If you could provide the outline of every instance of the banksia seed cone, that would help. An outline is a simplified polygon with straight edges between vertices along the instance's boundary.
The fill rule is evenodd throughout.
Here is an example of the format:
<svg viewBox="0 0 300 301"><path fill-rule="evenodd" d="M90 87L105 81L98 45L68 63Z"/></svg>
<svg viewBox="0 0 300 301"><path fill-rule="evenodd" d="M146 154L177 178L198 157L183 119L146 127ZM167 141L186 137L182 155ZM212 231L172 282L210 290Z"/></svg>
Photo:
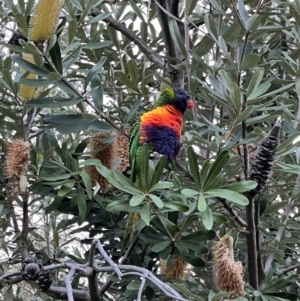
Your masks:
<svg viewBox="0 0 300 301"><path fill-rule="evenodd" d="M281 127L280 123L276 123L267 135L261 142L258 147L256 151L253 163L251 165L249 173L249 179L257 182L258 184L255 190L256 193L262 189L266 184L273 165L277 147L279 143L279 135Z"/></svg>
<svg viewBox="0 0 300 301"><path fill-rule="evenodd" d="M161 265L160 265L162 273L163 274L165 275L165 278L170 279L176 279L187 280L190 275L193 268L192 266L177 256L175 256L172 268L168 268L167 265L167 260L161 260Z"/></svg>
<svg viewBox="0 0 300 301"><path fill-rule="evenodd" d="M50 39L55 32L57 27L58 22L61 11L64 4L64 0L40 0L36 6L32 16L30 20L28 32L28 40L36 42L42 41L46 41Z"/></svg>
<svg viewBox="0 0 300 301"><path fill-rule="evenodd" d="M27 101L33 99L35 99L38 95L38 90L36 87L28 86L21 84L20 85L20 89L18 94L19 98L23 101ZM34 64L34 59L32 55L30 54L23 54L23 59L26 60L31 63ZM37 75L30 73L27 77L27 78L32 79L37 79ZM23 68L21 68L21 72L24 73L28 71Z"/></svg>
<svg viewBox="0 0 300 301"><path fill-rule="evenodd" d="M98 132L94 133L90 139L89 148L92 152L95 151L95 152L91 154L91 158L98 159L101 161L104 166L111 170L115 169L118 162L118 159L121 160L119 165L118 165L117 169L124 172L129 165L129 142L127 137L123 135L118 135L114 141L107 145L100 140L116 135L116 132ZM95 184L95 181L99 183L102 190L107 191L111 186L107 180L100 174L98 172L95 166L87 166L86 169L92 181L92 184Z"/></svg>
<svg viewBox="0 0 300 301"><path fill-rule="evenodd" d="M212 251L213 261L214 270L216 274L216 279L217 285L219 289L225 292L229 291L233 291L229 298L234 299L245 294L244 287L245 283L242 278L243 272L243 267L241 262L235 262L233 256L232 236L226 239L222 240L215 243L211 250Z"/></svg>

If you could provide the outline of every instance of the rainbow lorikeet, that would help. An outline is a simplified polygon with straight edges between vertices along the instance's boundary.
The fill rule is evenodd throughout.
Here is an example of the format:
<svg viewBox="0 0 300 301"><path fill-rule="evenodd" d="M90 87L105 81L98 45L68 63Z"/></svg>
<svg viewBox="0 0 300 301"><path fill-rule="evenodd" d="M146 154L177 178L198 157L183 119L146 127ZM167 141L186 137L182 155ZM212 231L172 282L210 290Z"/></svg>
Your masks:
<svg viewBox="0 0 300 301"><path fill-rule="evenodd" d="M138 186L140 181L141 171L140 165L141 159L142 147L144 143L147 143L153 153L155 152L166 157L166 167L169 172L173 169L177 155L179 154L180 148L180 139L184 121L183 120L183 115L187 109L192 109L194 106L194 102L188 92L180 88L176 88L166 87L154 105L152 110L144 113L134 125L130 134L130 154L129 154L131 170L131 178ZM123 238L123 250L127 243L131 242L135 231L134 226L139 217L138 213L130 213L128 218L126 227Z"/></svg>

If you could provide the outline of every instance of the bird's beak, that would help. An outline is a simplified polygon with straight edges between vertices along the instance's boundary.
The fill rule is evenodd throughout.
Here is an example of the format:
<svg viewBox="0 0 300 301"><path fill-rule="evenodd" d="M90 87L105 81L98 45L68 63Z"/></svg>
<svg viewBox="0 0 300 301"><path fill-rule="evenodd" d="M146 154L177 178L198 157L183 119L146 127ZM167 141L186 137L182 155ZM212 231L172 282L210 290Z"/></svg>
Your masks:
<svg viewBox="0 0 300 301"><path fill-rule="evenodd" d="M195 104L194 100L190 99L188 102L188 109L192 109L190 110L194 109Z"/></svg>

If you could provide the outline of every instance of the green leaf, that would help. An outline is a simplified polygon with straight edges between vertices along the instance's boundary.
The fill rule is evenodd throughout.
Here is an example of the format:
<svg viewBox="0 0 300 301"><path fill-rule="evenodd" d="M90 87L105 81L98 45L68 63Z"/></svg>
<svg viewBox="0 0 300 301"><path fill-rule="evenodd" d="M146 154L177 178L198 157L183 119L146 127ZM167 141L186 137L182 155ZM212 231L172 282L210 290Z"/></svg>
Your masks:
<svg viewBox="0 0 300 301"><path fill-rule="evenodd" d="M129 200L119 200L117 201L112 201L106 208L107 211L112 212L118 212L127 211L130 207Z"/></svg>
<svg viewBox="0 0 300 301"><path fill-rule="evenodd" d="M135 85L133 81L130 80L126 74L122 72L118 72L118 74L117 74L121 82L126 85L126 87L133 90L134 91L135 91L140 94L139 88Z"/></svg>
<svg viewBox="0 0 300 301"><path fill-rule="evenodd" d="M256 89L254 89L252 93L248 96L247 100L249 101L258 97L259 96L260 96L264 93L269 89L271 85L270 81L267 81L262 84L256 87Z"/></svg>
<svg viewBox="0 0 300 301"><path fill-rule="evenodd" d="M66 182L65 182L63 186L58 190L57 196L62 197L66 195L71 191L74 186L75 182L74 180L70 180ZM60 205L60 202L59 203Z"/></svg>
<svg viewBox="0 0 300 301"><path fill-rule="evenodd" d="M198 210L201 212L205 211L207 206L206 201L202 193L199 195L198 202Z"/></svg>
<svg viewBox="0 0 300 301"><path fill-rule="evenodd" d="M199 170L199 166L197 161L197 157L195 152L192 146L189 146L187 150L187 154L189 162L189 167L192 174L194 178L196 186L198 191L200 191L201 187L201 180Z"/></svg>
<svg viewBox="0 0 300 301"><path fill-rule="evenodd" d="M211 182L209 181L214 181L214 178L220 173L222 169L227 163L229 159L230 155L228 150L223 150L218 156L212 166L206 179L203 190L204 189L205 191L206 186Z"/></svg>
<svg viewBox="0 0 300 301"><path fill-rule="evenodd" d="M58 41L56 41L56 42L52 48L50 49L49 53L51 57L53 63L58 73L61 74L63 73L62 62L62 58L60 48Z"/></svg>
<svg viewBox="0 0 300 301"><path fill-rule="evenodd" d="M141 12L142 10L139 8L138 7L135 2L136 1L130 0L129 0L131 9L133 9L137 16L144 22L145 22L145 20Z"/></svg>
<svg viewBox="0 0 300 301"><path fill-rule="evenodd" d="M138 70L137 65L135 60L131 60L127 63L127 67L132 81L137 87L138 85Z"/></svg>
<svg viewBox="0 0 300 301"><path fill-rule="evenodd" d="M155 167L151 180L150 186L151 188L149 191L152 191L152 188L153 186L160 181L161 177L165 167L166 163L166 158L167 157L163 156L161 157L160 157L159 161Z"/></svg>
<svg viewBox="0 0 300 301"><path fill-rule="evenodd" d="M26 106L32 107L47 108L53 108L65 106L70 106L78 104L80 101L80 99L75 99L69 98L71 99L49 98L45 98L41 99L37 98L26 102Z"/></svg>
<svg viewBox="0 0 300 301"><path fill-rule="evenodd" d="M118 170L112 171L108 169L103 165L96 165L96 167L97 171L109 181L115 188L133 195L140 195L138 196L144 195L140 189L131 181L125 176L120 172Z"/></svg>
<svg viewBox="0 0 300 301"><path fill-rule="evenodd" d="M232 82L229 85L230 98L232 102L237 114L239 114L241 109L242 103L242 95L239 87L236 83Z"/></svg>
<svg viewBox="0 0 300 301"><path fill-rule="evenodd" d="M145 195L143 195L139 194L139 195L132 196L132 198L130 200L130 206L135 207L135 206L139 206L144 200L145 199Z"/></svg>
<svg viewBox="0 0 300 301"><path fill-rule="evenodd" d="M49 72L44 69L41 68L31 63L26 60L25 60L20 57L16 56L12 56L13 61L15 62L21 67L32 73L36 74L43 77L47 77L49 73Z"/></svg>
<svg viewBox="0 0 300 301"><path fill-rule="evenodd" d="M168 201L164 201L164 207L166 207L172 209L176 211L182 212L186 212L189 211L189 206L188 206L182 202L178 201L172 200L169 199Z"/></svg>
<svg viewBox="0 0 300 301"><path fill-rule="evenodd" d="M157 183L151 187L148 191L149 192L156 191L162 189L168 189L174 187L174 184L171 182L164 182L166 181Z"/></svg>
<svg viewBox="0 0 300 301"><path fill-rule="evenodd" d="M91 49L89 50L95 49L99 49L107 47L111 45L113 43L110 41L103 41L101 42L89 43L85 45L82 46L83 49Z"/></svg>
<svg viewBox="0 0 300 301"><path fill-rule="evenodd" d="M87 211L87 206L85 197L83 189L80 184L78 184L76 192L76 200L79 212L78 219L78 223L79 225L83 223L85 220L86 215Z"/></svg>
<svg viewBox="0 0 300 301"><path fill-rule="evenodd" d="M68 43L69 45L72 44L73 41L77 31L77 24L76 20L72 19L73 20L69 20L68 33Z"/></svg>
<svg viewBox="0 0 300 301"><path fill-rule="evenodd" d="M200 230L202 231L197 231L190 234L181 238L181 241L188 241L192 243L198 242L201 241L205 241L214 239L215 235L216 235L215 231L211 230Z"/></svg>
<svg viewBox="0 0 300 301"><path fill-rule="evenodd" d="M160 208L160 209L164 207L164 205L160 198L155 195L151 194L149 194L149 196L158 208Z"/></svg>
<svg viewBox="0 0 300 301"><path fill-rule="evenodd" d="M249 83L246 95L247 95L247 97L254 91L255 91L258 86L260 83L263 77L264 73L264 68L260 67L256 67L258 68L255 68L254 72Z"/></svg>
<svg viewBox="0 0 300 301"><path fill-rule="evenodd" d="M270 284L268 285L270 286L265 286L263 290L261 291L263 294L268 293L272 293L279 290L284 289L297 281L298 277L298 275L294 274L284 277L283 277L274 283Z"/></svg>
<svg viewBox="0 0 300 301"><path fill-rule="evenodd" d="M101 111L103 110L103 89L100 77L100 76L96 74L92 77L91 82L91 92L94 104L97 109Z"/></svg>
<svg viewBox="0 0 300 301"><path fill-rule="evenodd" d="M244 120L247 119L254 110L256 108L253 106L248 106L244 111L240 113L236 120L235 120L233 125L235 126L237 125Z"/></svg>
<svg viewBox="0 0 300 301"><path fill-rule="evenodd" d="M148 191L149 185L150 187L149 170L149 155L151 151L149 145L146 143L144 143L142 147L140 159L140 170L141 168L140 180L138 184L142 190L143 191L145 192Z"/></svg>
<svg viewBox="0 0 300 301"><path fill-rule="evenodd" d="M195 190L186 188L182 189L181 193L186 196L188 197L192 197L198 194L199 192Z"/></svg>
<svg viewBox="0 0 300 301"><path fill-rule="evenodd" d="M159 252L165 249L170 243L170 241L164 241L159 243L158 243L152 246L151 250L155 252Z"/></svg>
<svg viewBox="0 0 300 301"><path fill-rule="evenodd" d="M240 205L243 206L249 205L248 204L249 202L247 198L244 196L236 192L230 190L224 189L213 189L215 190L210 190L205 192L204 196L207 197L207 196L218 197L223 198Z"/></svg>
<svg viewBox="0 0 300 301"><path fill-rule="evenodd" d="M80 174L81 177L84 183L87 194L89 199L91 200L93 196L91 185L91 180L89 176L85 170L82 170Z"/></svg>
<svg viewBox="0 0 300 301"><path fill-rule="evenodd" d="M219 70L218 74L218 78L222 83L227 90L229 91L230 89L230 85L233 81L229 75L225 70Z"/></svg>
<svg viewBox="0 0 300 301"><path fill-rule="evenodd" d="M216 26L212 16L209 14L205 14L204 16L204 20L206 28L208 32L215 41L215 42L219 42L217 40L218 35Z"/></svg>
<svg viewBox="0 0 300 301"><path fill-rule="evenodd" d="M227 185L221 188L224 189L231 190L236 192L241 193L252 190L253 189L257 186L257 182L253 181L240 181L242 182L238 182L231 184Z"/></svg>
<svg viewBox="0 0 300 301"><path fill-rule="evenodd" d="M211 209L207 206L205 211L200 213L202 218L202 222L205 227L207 230L211 230L213 225L213 218L212 214Z"/></svg>
<svg viewBox="0 0 300 301"><path fill-rule="evenodd" d="M210 51L215 43L208 35L205 35L197 46L196 45L194 50L199 57L202 57Z"/></svg>
<svg viewBox="0 0 300 301"><path fill-rule="evenodd" d="M187 52L181 35L179 29L177 22L173 17L169 17L168 20L169 27L172 38L176 46L184 57L187 57Z"/></svg>
<svg viewBox="0 0 300 301"><path fill-rule="evenodd" d="M151 215L150 204L145 204L142 209L141 212L141 219L144 220L145 223L148 227L150 224L150 219Z"/></svg>
<svg viewBox="0 0 300 301"><path fill-rule="evenodd" d="M244 1L242 0L238 0L238 12L240 16L242 21L243 21L244 26L245 28L248 20L248 14L244 4Z"/></svg>
<svg viewBox="0 0 300 301"><path fill-rule="evenodd" d="M106 57L102 57L96 65L92 67L88 74L87 75L85 82L84 89L86 90L87 87L89 82L91 81L94 76L99 70L102 67L105 62L107 58Z"/></svg>
<svg viewBox="0 0 300 301"><path fill-rule="evenodd" d="M255 31L258 27L260 24L261 20L260 15L256 14L253 14L247 21L246 25L246 29L251 32L251 31Z"/></svg>
<svg viewBox="0 0 300 301"><path fill-rule="evenodd" d="M255 54L251 53L253 54L250 54L242 61L240 69L242 70L246 70L247 69L256 67L257 63L260 61L261 57L260 55Z"/></svg>

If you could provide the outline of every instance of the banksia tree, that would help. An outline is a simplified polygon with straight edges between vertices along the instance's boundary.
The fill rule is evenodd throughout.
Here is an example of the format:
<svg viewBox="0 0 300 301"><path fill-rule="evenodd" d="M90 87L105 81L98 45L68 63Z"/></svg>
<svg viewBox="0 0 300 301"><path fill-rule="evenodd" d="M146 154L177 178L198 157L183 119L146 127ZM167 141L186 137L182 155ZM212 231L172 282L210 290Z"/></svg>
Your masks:
<svg viewBox="0 0 300 301"><path fill-rule="evenodd" d="M26 192L27 184L27 180L26 175L29 161L30 153L30 143L26 141L20 140L22 139L17 139L12 142L7 148L6 161L6 176L8 179L9 186L11 193L15 195L15 194L22 193Z"/></svg>
<svg viewBox="0 0 300 301"><path fill-rule="evenodd" d="M129 141L127 137L123 135L118 135L114 140L114 141L108 144L104 143L105 139L109 138L117 134L114 132L97 132L92 135L90 139L89 146L91 152L91 158L98 159L101 161L104 166L111 170L117 169L124 172L129 165ZM103 191L107 191L111 186L107 180L100 174L98 172L95 166L87 166L87 171L92 181L92 184L95 184L95 181L98 182L102 190Z"/></svg>
<svg viewBox="0 0 300 301"><path fill-rule="evenodd" d="M49 40L55 32L57 27L58 22L61 11L64 4L64 0L40 0L36 6L32 16L30 20L28 32L28 40L36 42L43 42Z"/></svg>
<svg viewBox="0 0 300 301"><path fill-rule="evenodd" d="M20 85L20 89L18 94L19 98L23 101L27 101L33 99L35 99L38 95L38 88L21 84ZM34 59L32 55L30 54L23 54L23 59L28 61L29 62L34 64ZM30 73L27 77L27 78L32 79L37 79L37 75L32 73ZM24 73L27 71L26 69L22 68L21 67L21 72Z"/></svg>
<svg viewBox="0 0 300 301"><path fill-rule="evenodd" d="M213 268L216 274L215 281L216 279L216 286L221 290L226 292L229 291L233 291L229 298L233 299L245 295L244 286L245 284L242 277L243 273L243 267L241 262L235 262L233 255L233 241L232 237L228 237L215 243L211 250L212 252L213 264Z"/></svg>
<svg viewBox="0 0 300 301"><path fill-rule="evenodd" d="M187 280L190 275L193 268L192 266L177 256L174 256L174 260L172 266L173 267L168 268L167 264L167 260L161 260L161 264L160 267L163 275L165 275L165 278L170 279L176 279Z"/></svg>
<svg viewBox="0 0 300 301"><path fill-rule="evenodd" d="M279 135L281 127L280 123L276 123L267 135L261 142L257 148L253 162L251 165L249 173L249 178L257 182L258 184L255 190L257 192L261 190L266 184L272 168L274 161L277 147L279 143Z"/></svg>

